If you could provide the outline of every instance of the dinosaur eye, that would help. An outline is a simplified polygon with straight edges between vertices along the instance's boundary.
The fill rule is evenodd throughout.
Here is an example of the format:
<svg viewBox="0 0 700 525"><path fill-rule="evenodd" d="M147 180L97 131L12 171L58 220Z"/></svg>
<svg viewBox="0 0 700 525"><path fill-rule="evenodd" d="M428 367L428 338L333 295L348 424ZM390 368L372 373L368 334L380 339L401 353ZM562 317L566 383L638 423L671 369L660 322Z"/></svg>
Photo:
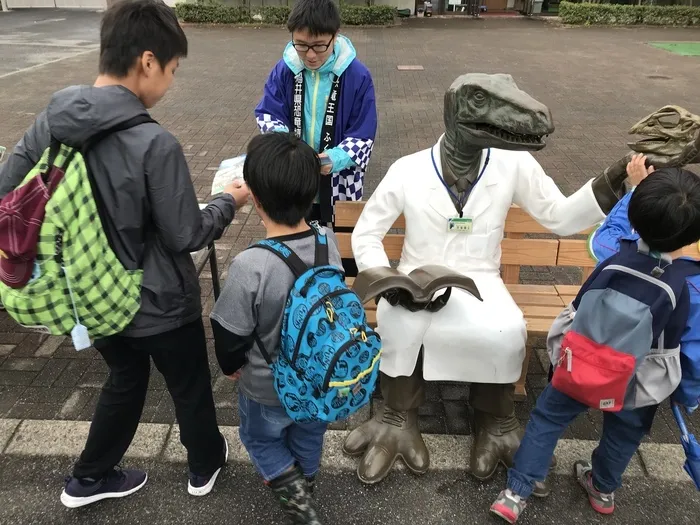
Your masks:
<svg viewBox="0 0 700 525"><path fill-rule="evenodd" d="M663 127L668 128L672 128L678 125L681 117L677 114L667 114L659 117L658 121Z"/></svg>
<svg viewBox="0 0 700 525"><path fill-rule="evenodd" d="M486 101L486 97L483 91L476 91L473 96L474 101L478 104L482 104Z"/></svg>

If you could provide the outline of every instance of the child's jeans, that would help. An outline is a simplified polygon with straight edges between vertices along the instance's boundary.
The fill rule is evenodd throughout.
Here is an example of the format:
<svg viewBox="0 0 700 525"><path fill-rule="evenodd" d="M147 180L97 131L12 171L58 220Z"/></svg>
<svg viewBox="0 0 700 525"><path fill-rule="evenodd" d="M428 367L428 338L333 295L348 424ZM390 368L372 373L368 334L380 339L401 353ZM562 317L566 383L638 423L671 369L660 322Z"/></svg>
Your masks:
<svg viewBox="0 0 700 525"><path fill-rule="evenodd" d="M262 405L248 398L239 389L240 438L257 470L267 482L278 477L297 462L306 477L314 476L319 469L325 432L327 425L322 422L303 424L296 423L290 419L283 407Z"/></svg>
<svg viewBox="0 0 700 525"><path fill-rule="evenodd" d="M570 423L580 414L587 411L588 407L555 389L550 382L541 394L531 415L523 439L514 459L514 465L508 472L508 488L526 500L531 494L535 481L544 481L549 469L557 442ZM599 445L592 454L593 480L595 488L603 493L611 493L621 486L622 475L639 446L642 439L650 430L658 405L617 412L604 412L604 420L602 436Z"/></svg>

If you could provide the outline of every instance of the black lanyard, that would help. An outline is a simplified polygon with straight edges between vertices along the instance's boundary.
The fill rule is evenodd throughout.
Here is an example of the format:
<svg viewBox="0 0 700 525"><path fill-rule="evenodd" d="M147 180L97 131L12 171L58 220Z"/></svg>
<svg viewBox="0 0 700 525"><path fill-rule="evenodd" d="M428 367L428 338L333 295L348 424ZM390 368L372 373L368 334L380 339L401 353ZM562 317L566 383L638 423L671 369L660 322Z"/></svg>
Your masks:
<svg viewBox="0 0 700 525"><path fill-rule="evenodd" d="M334 74L330 94L328 99L321 132L320 153L333 146L335 133L337 108L340 95L341 85L341 78ZM303 71L294 77L293 129L295 134L298 138L302 137L304 115L305 93L306 88L303 77Z"/></svg>
<svg viewBox="0 0 700 525"><path fill-rule="evenodd" d="M335 139L336 116L340 95L342 77L334 75L321 130L320 153L333 146ZM305 85L302 71L294 77L293 122L294 133L298 138L302 137L305 97ZM320 213L320 222L331 223L333 219L332 174L327 176L321 176L319 191Z"/></svg>
<svg viewBox="0 0 700 525"><path fill-rule="evenodd" d="M460 218L463 218L463 210L471 193L476 185L482 177L490 161L490 147L487 151L487 156L483 166L477 178L468 190L465 191L461 197L454 193L447 184L441 174L436 163L434 153L434 146L431 150L431 157L435 172L452 199L451 199Z"/></svg>

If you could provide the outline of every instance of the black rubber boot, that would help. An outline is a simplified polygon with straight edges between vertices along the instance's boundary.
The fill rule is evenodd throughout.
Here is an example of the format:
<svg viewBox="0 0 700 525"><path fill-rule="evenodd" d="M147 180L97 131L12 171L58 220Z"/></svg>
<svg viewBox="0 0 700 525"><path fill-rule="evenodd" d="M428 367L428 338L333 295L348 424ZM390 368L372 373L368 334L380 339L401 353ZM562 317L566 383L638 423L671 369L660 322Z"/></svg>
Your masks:
<svg viewBox="0 0 700 525"><path fill-rule="evenodd" d="M307 475L306 480L308 490L311 497L313 497L315 492L316 480L316 475L309 477Z"/></svg>
<svg viewBox="0 0 700 525"><path fill-rule="evenodd" d="M298 467L291 471L283 474L269 483L270 486L275 494L279 499L281 505L291 524L296 525L321 525L316 513L306 479Z"/></svg>

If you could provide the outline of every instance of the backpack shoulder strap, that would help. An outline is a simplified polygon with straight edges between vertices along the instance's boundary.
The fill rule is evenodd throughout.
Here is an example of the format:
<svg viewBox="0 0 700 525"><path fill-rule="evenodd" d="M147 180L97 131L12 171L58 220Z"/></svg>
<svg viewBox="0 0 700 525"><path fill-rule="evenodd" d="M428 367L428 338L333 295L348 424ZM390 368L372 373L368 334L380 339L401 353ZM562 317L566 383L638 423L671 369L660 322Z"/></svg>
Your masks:
<svg viewBox="0 0 700 525"><path fill-rule="evenodd" d="M313 220L310 224L315 236L315 259L314 266L326 266L330 264L329 260L328 237L317 222Z"/></svg>
<svg viewBox="0 0 700 525"><path fill-rule="evenodd" d="M273 253L285 262L292 272L296 280L308 270L307 265L301 260L295 252L282 242L272 239L264 239L251 245L248 249L257 248L264 249Z"/></svg>
<svg viewBox="0 0 700 525"><path fill-rule="evenodd" d="M157 123L148 113L143 113L105 130L103 130L90 137L86 142L81 149L83 154L87 153L91 149L98 143L111 134L129 129L148 123Z"/></svg>

